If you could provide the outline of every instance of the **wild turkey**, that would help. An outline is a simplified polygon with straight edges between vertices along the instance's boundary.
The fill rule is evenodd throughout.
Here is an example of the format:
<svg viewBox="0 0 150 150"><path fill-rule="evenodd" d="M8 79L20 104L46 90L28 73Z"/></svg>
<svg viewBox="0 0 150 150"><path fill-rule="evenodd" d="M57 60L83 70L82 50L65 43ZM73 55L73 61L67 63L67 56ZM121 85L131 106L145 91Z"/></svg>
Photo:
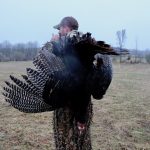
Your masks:
<svg viewBox="0 0 150 150"><path fill-rule="evenodd" d="M6 81L7 86L4 89L3 95L5 96L7 102L8 102L14 107L21 111L28 113L36 113L48 111L54 111L54 129L56 148L60 150L63 149L91 149L90 134L90 124L92 116L92 110L91 95L96 99L101 99L105 93L111 82L112 78L112 67L110 59L108 55L120 55L116 51L102 41L96 41L92 38L90 33L82 34L82 35L78 31L73 37L72 35L60 37L59 41L51 42L47 42L42 48L34 59L33 62L35 69L27 68L27 75L22 75L24 80L18 79L10 74L10 77L13 83Z"/></svg>

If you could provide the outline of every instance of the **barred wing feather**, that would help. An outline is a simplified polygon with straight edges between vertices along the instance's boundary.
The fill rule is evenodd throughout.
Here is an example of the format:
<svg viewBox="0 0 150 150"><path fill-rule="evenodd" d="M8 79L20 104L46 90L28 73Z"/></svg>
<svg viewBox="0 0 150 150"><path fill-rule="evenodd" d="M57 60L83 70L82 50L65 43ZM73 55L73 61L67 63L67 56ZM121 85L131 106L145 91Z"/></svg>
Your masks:
<svg viewBox="0 0 150 150"><path fill-rule="evenodd" d="M64 65L60 58L56 57L55 55L51 53L47 50L43 50L39 52L39 53L35 58L33 62L34 65L36 69L28 68L27 69L27 75L22 75L23 80L17 78L11 75L10 76L12 83L6 81L6 86L2 89L4 89L3 95L5 96L7 102L8 102L14 107L21 111L29 113L36 113L41 112L50 111L54 110L53 106L49 105L45 103L43 98L42 95L46 82L48 81L49 85L49 90L53 91L55 87L55 90L59 89L61 84L59 83L57 78L56 76L57 74L62 72L64 68Z"/></svg>

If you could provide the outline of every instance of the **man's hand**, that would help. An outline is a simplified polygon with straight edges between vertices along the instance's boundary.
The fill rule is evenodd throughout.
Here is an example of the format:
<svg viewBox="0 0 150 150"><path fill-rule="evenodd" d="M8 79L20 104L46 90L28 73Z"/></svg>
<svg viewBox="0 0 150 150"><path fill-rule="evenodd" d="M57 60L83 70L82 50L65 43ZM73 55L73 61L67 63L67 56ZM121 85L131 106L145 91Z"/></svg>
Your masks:
<svg viewBox="0 0 150 150"><path fill-rule="evenodd" d="M55 41L59 40L59 35L57 33L56 35L52 34L52 36L51 41Z"/></svg>

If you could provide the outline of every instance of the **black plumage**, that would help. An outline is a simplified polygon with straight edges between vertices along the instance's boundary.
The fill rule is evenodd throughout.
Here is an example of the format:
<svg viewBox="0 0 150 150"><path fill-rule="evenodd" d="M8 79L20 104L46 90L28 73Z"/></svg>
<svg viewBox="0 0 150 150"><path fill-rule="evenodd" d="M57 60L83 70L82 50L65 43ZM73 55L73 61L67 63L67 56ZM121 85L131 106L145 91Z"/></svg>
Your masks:
<svg viewBox="0 0 150 150"><path fill-rule="evenodd" d="M110 47L110 45L106 44L102 41L96 41L92 38L90 33L84 34L82 35L77 32L75 36L66 36L62 37L57 41L53 42L49 42L45 44L33 61L35 69L27 68L27 75L23 75L23 80L17 78L11 75L10 76L13 83L6 81L6 88L5 86L3 94L8 102L14 107L21 111L29 113L36 113L40 112L51 111L61 108L68 107L72 112L73 116L77 121L81 123L85 123L88 117L87 113L87 109L91 100L91 94L96 99L101 99L105 93L111 82L112 78L112 67L110 59L108 55L120 55Z"/></svg>

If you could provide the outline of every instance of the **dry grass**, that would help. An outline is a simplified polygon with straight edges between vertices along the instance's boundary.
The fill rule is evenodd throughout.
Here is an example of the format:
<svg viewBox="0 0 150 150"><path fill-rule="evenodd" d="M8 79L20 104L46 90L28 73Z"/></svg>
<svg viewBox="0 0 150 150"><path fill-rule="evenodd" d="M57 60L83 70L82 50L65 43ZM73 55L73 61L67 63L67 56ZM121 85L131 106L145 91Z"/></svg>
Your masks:
<svg viewBox="0 0 150 150"><path fill-rule="evenodd" d="M103 100L93 100L94 106L94 114L93 123L91 129L93 148L95 150L135 150L137 149L142 150L146 150L150 149L150 65L144 64L124 65L126 64L114 64L114 75L113 80L109 89ZM3 96L0 93L0 150L49 150L47 149L54 150L53 130L52 123L52 113L50 112L38 114L28 114L22 113L13 108L7 103L4 100ZM3 81L8 79L9 74L13 74L17 75L25 73L25 67L32 66L31 62L10 62L8 63L0 63L0 85L3 85ZM0 87L0 91L2 90Z"/></svg>

